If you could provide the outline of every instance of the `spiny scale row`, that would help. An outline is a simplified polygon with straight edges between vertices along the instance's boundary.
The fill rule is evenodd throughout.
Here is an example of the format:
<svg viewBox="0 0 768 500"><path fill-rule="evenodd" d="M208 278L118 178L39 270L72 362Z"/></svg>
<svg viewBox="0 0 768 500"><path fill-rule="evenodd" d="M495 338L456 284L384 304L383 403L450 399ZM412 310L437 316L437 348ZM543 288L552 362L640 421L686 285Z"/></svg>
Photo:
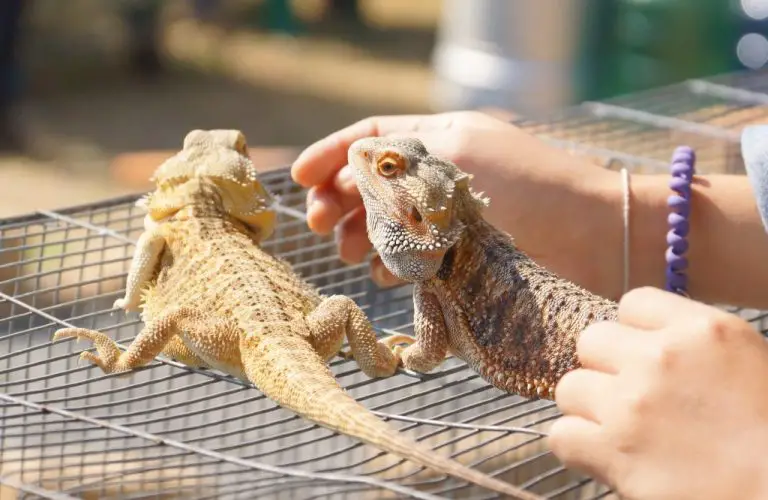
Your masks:
<svg viewBox="0 0 768 500"><path fill-rule="evenodd" d="M441 236L439 230L433 226L430 231L435 237L434 243L418 243L411 237L407 231L394 222L389 222L386 239L387 248L394 252L410 250L432 250L453 244L447 237Z"/></svg>

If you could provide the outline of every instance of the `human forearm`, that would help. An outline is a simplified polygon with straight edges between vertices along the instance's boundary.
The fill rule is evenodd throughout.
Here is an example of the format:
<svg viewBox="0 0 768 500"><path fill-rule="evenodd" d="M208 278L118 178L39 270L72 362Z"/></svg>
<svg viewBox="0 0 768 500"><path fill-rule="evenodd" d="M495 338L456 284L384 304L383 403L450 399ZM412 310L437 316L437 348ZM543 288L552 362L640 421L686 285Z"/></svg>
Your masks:
<svg viewBox="0 0 768 500"><path fill-rule="evenodd" d="M594 165L555 149L540 148L540 143L517 141L515 155L508 155L509 163L478 172L477 189L487 190L492 202L487 215L491 221L514 236L519 246L548 268L596 293L617 300L623 291L623 194L620 174ZM697 300L759 308L768 307L768 296L760 292L768 286L768 267L762 264L768 254L768 239L758 213L754 195L746 175L698 175L694 182L691 209L688 260L688 290ZM665 287L665 260L668 209L666 200L671 194L668 175L633 174L630 180L630 288L645 286ZM527 158L536 158L536 164L525 165Z"/></svg>
<svg viewBox="0 0 768 500"><path fill-rule="evenodd" d="M763 264L768 253L768 239L759 217L753 192L746 177L738 175L702 175L695 178L691 204L688 262L688 290L692 297L702 301L760 308L768 307L768 297L764 292L768 283L768 267ZM668 209L666 203L671 192L668 186L669 177L665 175L633 175L631 185L630 238L630 283L632 288L647 285L663 287L665 280L665 258Z"/></svg>

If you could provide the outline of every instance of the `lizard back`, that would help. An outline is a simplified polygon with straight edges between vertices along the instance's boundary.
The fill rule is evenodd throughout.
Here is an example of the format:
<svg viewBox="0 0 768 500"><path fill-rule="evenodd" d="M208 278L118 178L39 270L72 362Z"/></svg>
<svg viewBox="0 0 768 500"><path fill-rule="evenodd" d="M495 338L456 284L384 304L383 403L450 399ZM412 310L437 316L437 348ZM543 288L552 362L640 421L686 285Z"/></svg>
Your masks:
<svg viewBox="0 0 768 500"><path fill-rule="evenodd" d="M439 271L427 284L441 297L446 319L449 323L450 341L455 352L472 353L463 356L470 366L501 389L531 396L538 395L537 387L550 388L565 373L579 366L576 354L576 343L580 332L594 321L615 320L617 308L614 302L595 295L541 267L515 246L511 238L480 218L466 225L466 232L447 254Z"/></svg>
<svg viewBox="0 0 768 500"><path fill-rule="evenodd" d="M169 221L165 231L167 246L162 255L156 281L146 292L147 320L170 306L192 305L211 314L236 316L246 314L249 320L269 322L280 321L291 321L304 317L318 305L322 299L316 290L297 275L286 261L266 252L257 245L245 226L237 222L219 217L192 217Z"/></svg>

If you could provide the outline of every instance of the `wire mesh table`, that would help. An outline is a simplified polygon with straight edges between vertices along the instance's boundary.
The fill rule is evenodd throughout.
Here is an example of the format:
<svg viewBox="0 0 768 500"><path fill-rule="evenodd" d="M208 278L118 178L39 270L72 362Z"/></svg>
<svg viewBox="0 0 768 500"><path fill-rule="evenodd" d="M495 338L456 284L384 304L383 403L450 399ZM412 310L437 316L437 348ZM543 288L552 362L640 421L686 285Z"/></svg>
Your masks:
<svg viewBox="0 0 768 500"><path fill-rule="evenodd" d="M85 344L49 342L54 330L65 325L100 329L127 346L141 327L138 315L114 311L111 304L122 295L133 246L140 232L143 215L133 204L138 195L85 206L37 213L0 222L0 499L43 498L174 498L195 499L276 498L417 498L427 493L448 498L496 498L491 493L445 477L309 423L265 399L255 388L214 371L196 370L161 358L127 376L104 375L98 368L76 362ZM544 436L559 413L551 401L531 401L493 389L457 359L449 359L438 371L422 378L403 373L388 379L367 379L351 361L335 360L330 364L340 383L360 402L410 436L453 458L548 498L589 499L613 496L606 487L563 467L546 448ZM605 165L619 159L638 173L665 170L673 148L684 141L697 150L699 172L741 172L738 137L741 126L768 119L765 72L693 81L604 103L585 103L544 121L519 120L518 125L560 146ZM358 302L381 331L412 332L411 286L380 290L369 280L367 264L348 266L338 260L332 239L310 233L304 219L304 192L291 182L286 170L264 174L265 184L280 197L279 226L264 248L289 260L296 270L326 293L346 294ZM730 307L764 332L768 327L767 313Z"/></svg>

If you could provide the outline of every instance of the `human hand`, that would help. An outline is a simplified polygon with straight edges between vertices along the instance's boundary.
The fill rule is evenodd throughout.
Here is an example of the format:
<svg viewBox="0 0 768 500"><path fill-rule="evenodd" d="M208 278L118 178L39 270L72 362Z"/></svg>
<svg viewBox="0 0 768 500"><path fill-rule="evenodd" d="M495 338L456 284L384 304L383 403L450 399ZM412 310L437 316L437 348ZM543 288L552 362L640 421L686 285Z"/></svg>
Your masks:
<svg viewBox="0 0 768 500"><path fill-rule="evenodd" d="M742 319L712 307L655 288L641 288L628 292L620 302L618 323L597 323L585 329L578 343L578 353L583 367L566 374L556 387L555 399L564 416L553 424L549 440L553 452L566 466L581 470L612 487L624 499L741 499L766 498L768 431L768 346L764 338Z"/></svg>
<svg viewBox="0 0 768 500"><path fill-rule="evenodd" d="M620 214L620 207L611 207L608 217L602 217L599 205L606 205L606 192L618 195L608 203L620 203L620 186L615 173L593 166L543 142L507 122L479 112L454 112L442 114L371 117L336 132L308 147L293 164L292 175L294 181L309 189L307 204L308 225L316 234L335 232L340 259L349 263L361 262L372 248L366 230L365 212L352 171L347 164L347 149L356 139L372 136L408 135L420 139L430 152L456 163L465 171L475 175L472 187L489 195L491 203L485 214L488 221L512 235L521 248L544 266L588 288L598 291L605 281L620 286L620 220L614 214ZM372 278L381 285L390 285L398 282L376 257L371 263ZM594 234L604 234L596 253ZM601 262L600 266L586 266L585 262ZM605 224L619 224L606 229Z"/></svg>

